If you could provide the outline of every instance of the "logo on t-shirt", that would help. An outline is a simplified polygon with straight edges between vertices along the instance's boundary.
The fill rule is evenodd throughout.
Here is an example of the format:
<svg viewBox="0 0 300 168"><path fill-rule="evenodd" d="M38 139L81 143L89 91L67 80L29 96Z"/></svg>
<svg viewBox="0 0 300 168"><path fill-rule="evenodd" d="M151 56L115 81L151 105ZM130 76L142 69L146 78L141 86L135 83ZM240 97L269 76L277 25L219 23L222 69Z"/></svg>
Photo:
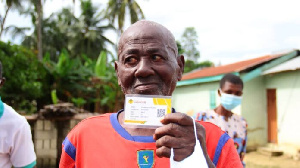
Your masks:
<svg viewBox="0 0 300 168"><path fill-rule="evenodd" d="M139 168L152 168L154 164L154 151L152 150L139 150L141 151L137 151L137 161Z"/></svg>

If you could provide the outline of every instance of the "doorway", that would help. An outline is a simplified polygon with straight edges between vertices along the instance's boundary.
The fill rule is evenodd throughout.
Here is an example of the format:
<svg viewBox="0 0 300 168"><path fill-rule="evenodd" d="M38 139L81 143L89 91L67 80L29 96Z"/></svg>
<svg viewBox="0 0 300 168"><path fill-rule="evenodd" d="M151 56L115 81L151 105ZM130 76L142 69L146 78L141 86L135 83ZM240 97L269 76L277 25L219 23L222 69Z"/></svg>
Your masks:
<svg viewBox="0 0 300 168"><path fill-rule="evenodd" d="M276 89L267 89L267 108L268 126L268 142L271 143L278 143L277 136L277 110Z"/></svg>

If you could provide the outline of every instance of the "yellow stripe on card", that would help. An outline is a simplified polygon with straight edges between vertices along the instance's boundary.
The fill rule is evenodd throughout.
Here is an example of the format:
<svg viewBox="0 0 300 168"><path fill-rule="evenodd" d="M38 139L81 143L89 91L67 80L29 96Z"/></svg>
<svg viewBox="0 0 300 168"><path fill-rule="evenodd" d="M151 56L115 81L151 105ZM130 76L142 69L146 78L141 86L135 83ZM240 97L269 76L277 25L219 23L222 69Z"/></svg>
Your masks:
<svg viewBox="0 0 300 168"><path fill-rule="evenodd" d="M154 105L167 105L167 114L170 113L171 113L171 99L161 98L153 98L153 101Z"/></svg>
<svg viewBox="0 0 300 168"><path fill-rule="evenodd" d="M131 120L126 120L123 122L128 123L134 123L145 124L147 122L145 121Z"/></svg>

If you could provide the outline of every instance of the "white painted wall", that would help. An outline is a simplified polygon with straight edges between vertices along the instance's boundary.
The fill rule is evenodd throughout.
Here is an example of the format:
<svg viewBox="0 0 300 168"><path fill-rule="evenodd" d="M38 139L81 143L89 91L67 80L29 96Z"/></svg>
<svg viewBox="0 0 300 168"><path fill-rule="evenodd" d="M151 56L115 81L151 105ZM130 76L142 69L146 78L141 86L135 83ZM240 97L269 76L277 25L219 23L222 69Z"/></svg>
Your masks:
<svg viewBox="0 0 300 168"><path fill-rule="evenodd" d="M277 113L278 135L278 143L283 145L287 145L299 150L300 148L300 90L300 70L296 70L294 71L283 72L275 74L265 75L266 83L266 88L276 88L277 106Z"/></svg>

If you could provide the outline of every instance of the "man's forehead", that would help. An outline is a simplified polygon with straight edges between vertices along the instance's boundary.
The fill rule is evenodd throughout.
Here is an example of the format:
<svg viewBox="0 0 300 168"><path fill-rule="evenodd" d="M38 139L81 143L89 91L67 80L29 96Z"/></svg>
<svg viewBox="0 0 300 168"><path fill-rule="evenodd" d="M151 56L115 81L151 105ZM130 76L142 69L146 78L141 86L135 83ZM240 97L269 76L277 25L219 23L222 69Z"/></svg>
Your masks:
<svg viewBox="0 0 300 168"><path fill-rule="evenodd" d="M161 45L165 45L165 47L172 49L174 52L176 56L177 54L177 48L175 40L173 36L170 31L161 25L154 22L148 21L141 21L136 24L133 25L126 30L122 35L119 42L119 49L118 53L120 54L126 45L127 46L133 44L137 44L156 43L160 43Z"/></svg>

